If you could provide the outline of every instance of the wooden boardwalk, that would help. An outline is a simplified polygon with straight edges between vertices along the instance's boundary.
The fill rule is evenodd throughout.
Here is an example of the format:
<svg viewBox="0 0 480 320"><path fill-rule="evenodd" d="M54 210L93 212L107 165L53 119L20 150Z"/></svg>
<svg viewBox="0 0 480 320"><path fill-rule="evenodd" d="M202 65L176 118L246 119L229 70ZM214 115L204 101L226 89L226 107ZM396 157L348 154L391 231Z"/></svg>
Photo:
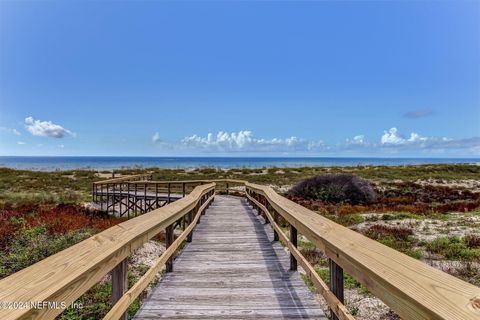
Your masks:
<svg viewBox="0 0 480 320"><path fill-rule="evenodd" d="M263 220L248 204L245 198L226 196L216 196L214 201L195 229L192 242L184 248L174 263L174 271L163 277L137 313L134 319L152 319L157 318L180 319L327 319L315 298L297 272L289 271L289 255L278 242L273 242L273 233L270 226L263 224Z"/></svg>

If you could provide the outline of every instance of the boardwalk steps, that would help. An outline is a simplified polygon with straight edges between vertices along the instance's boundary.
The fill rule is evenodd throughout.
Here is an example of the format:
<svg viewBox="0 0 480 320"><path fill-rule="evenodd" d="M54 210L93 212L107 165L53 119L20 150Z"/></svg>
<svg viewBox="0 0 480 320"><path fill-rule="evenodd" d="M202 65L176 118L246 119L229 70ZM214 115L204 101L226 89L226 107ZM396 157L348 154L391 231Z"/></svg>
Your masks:
<svg viewBox="0 0 480 320"><path fill-rule="evenodd" d="M274 242L271 227L263 224L263 219L249 206L244 198L225 196L216 196L215 201L201 218L201 222L195 229L193 241L186 246L175 261L174 271L163 277L136 315L135 319L150 319L159 318L182 319L326 319L315 298L297 272L289 271L289 258L287 253L278 242Z"/></svg>

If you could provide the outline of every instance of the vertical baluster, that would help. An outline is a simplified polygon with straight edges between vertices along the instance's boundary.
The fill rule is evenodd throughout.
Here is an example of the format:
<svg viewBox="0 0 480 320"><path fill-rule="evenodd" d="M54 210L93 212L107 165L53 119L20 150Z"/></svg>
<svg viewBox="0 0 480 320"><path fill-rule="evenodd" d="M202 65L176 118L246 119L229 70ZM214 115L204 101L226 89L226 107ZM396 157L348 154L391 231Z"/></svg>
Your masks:
<svg viewBox="0 0 480 320"><path fill-rule="evenodd" d="M147 183L145 183L144 186L144 206L143 213L146 213L147 211Z"/></svg>
<svg viewBox="0 0 480 320"><path fill-rule="evenodd" d="M134 198L135 208L134 206L135 210L135 216L137 216L137 183L135 183L134 186Z"/></svg>
<svg viewBox="0 0 480 320"><path fill-rule="evenodd" d="M120 203L119 206L120 204L119 215L121 216L123 215L122 208L122 204L124 200L123 185L125 184L121 183L120 184L120 196L119 201L120 199Z"/></svg>
<svg viewBox="0 0 480 320"><path fill-rule="evenodd" d="M290 241L294 247L297 247L297 230L291 223L290 225ZM290 253L290 270L292 271L296 271L297 269L297 261L292 253Z"/></svg>
<svg viewBox="0 0 480 320"><path fill-rule="evenodd" d="M273 217L275 224L279 226L279 215L276 210L272 207L273 215ZM279 241L279 237L278 233L274 228L274 241Z"/></svg>
<svg viewBox="0 0 480 320"><path fill-rule="evenodd" d="M169 204L171 201L171 183L168 183L167 186L167 203Z"/></svg>
<svg viewBox="0 0 480 320"><path fill-rule="evenodd" d="M107 213L109 213L110 201L110 184L107 184Z"/></svg>
<svg viewBox="0 0 480 320"><path fill-rule="evenodd" d="M117 265L111 272L112 286L112 305L114 305L123 295L128 289L128 266L127 259L125 259ZM127 311L119 318L122 320L127 320Z"/></svg>
<svg viewBox="0 0 480 320"><path fill-rule="evenodd" d="M188 225L190 225L192 223L193 219L193 210L189 210L191 211L188 214ZM193 232L193 228L192 231L188 234L187 238L187 242L192 242Z"/></svg>
<svg viewBox="0 0 480 320"><path fill-rule="evenodd" d="M334 295L338 298L341 303L344 303L344 278L343 269L338 265L331 259L328 259L329 263L330 279L330 289ZM332 310L330 310L332 320L338 320L338 318Z"/></svg>
<svg viewBox="0 0 480 320"><path fill-rule="evenodd" d="M167 249L169 248L174 241L174 231L173 224L169 226L168 226L165 231L165 245ZM172 272L173 270L173 255L167 260L166 265L166 272Z"/></svg>
<svg viewBox="0 0 480 320"><path fill-rule="evenodd" d="M130 200L130 182L127 182L127 199L126 204L127 202L127 209L126 207L127 213L127 219L131 218L130 217L130 211L131 207Z"/></svg>

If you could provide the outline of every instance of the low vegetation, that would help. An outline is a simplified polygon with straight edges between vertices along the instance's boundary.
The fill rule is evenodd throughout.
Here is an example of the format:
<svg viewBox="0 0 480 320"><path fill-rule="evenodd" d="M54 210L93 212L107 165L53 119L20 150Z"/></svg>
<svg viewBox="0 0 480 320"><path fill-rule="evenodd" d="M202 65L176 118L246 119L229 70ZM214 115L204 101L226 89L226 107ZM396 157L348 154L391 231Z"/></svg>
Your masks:
<svg viewBox="0 0 480 320"><path fill-rule="evenodd" d="M195 170L146 168L135 168L116 170L116 176L152 172L154 180L220 179L226 178L247 180L251 182L271 185L292 200L390 247L476 285L480 284L480 165L420 165L395 167L379 166L297 168L266 168L254 169L244 168L224 170L212 168L200 168ZM45 172L0 168L0 278L6 276L116 224L124 220L102 215L96 211L87 210L83 204L91 199L91 182L111 177L112 173L108 171L81 170ZM107 277L77 300L85 307L81 309L67 309L58 319L101 319L111 307L111 285ZM326 256L305 238L299 241L299 248L321 277L328 282L328 262ZM364 287L347 275L346 279L347 301L351 292L375 300ZM141 267L130 270L129 282L133 282L145 272ZM136 300L129 310L130 319L138 308L141 300ZM361 316L361 307L349 305L350 311ZM392 316L387 307L384 313L386 318ZM294 186L292 193L286 193Z"/></svg>
<svg viewBox="0 0 480 320"><path fill-rule="evenodd" d="M461 238L459 237L439 237L431 241L426 244L426 250L429 252L440 255L447 259L452 260L472 261L476 261L480 262L480 237L475 235L470 235Z"/></svg>
<svg viewBox="0 0 480 320"><path fill-rule="evenodd" d="M370 183L364 179L363 179L351 174L326 174L313 177L302 181L293 187L289 192L289 195L301 197L307 199L319 200L327 202L336 203L365 204L376 202L377 198L377 195Z"/></svg>

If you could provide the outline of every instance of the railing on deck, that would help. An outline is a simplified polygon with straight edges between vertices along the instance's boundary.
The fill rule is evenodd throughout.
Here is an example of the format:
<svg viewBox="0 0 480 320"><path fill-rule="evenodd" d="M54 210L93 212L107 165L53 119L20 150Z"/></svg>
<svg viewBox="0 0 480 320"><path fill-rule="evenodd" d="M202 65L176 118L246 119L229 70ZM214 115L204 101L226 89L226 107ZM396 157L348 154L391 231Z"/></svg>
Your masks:
<svg viewBox="0 0 480 320"><path fill-rule="evenodd" d="M325 299L335 319L354 319L343 303L343 271L345 270L404 319L450 319L467 320L480 319L480 288L474 286L394 250L323 217L277 194L272 188L239 180L206 180L171 182L141 180L132 183L156 185L180 183L182 187L191 184L193 188L189 194L175 202L110 228L76 245L43 260L0 281L0 301L34 302L43 301L56 301L71 304L111 270L113 285L112 299L115 304L105 318L112 319L125 318L125 312L130 304L151 281L156 273L165 265L167 271L172 271L172 256L183 240L191 241L194 227L218 190L224 188L223 192L240 191L238 186L243 186L245 195L250 202L274 229L274 240L282 240L291 252L290 269L295 270L300 265L317 290ZM131 253L164 229L166 230L166 250L156 261L153 267L128 291L126 285L126 259ZM329 258L330 286L326 285L297 248L298 233L306 237ZM60 313L61 309L28 309L0 309L0 319L13 319L28 318L51 319ZM280 217L290 225L289 238L279 224ZM172 231L181 224L185 225L181 234L175 241ZM113 183L133 182L127 179Z"/></svg>
<svg viewBox="0 0 480 320"><path fill-rule="evenodd" d="M291 269L296 270L297 263L301 265L317 290L324 297L330 308L334 319L354 319L343 304L343 269L352 276L397 313L403 319L450 319L467 320L480 319L480 288L472 285L410 257L338 224L278 194L270 187L250 183L246 183L246 196L258 211L266 216L266 220L271 224L275 231L275 239L282 238L291 253ZM298 231L329 257L330 280L329 288L296 247ZM290 226L290 238L283 232L278 223L280 215Z"/></svg>
<svg viewBox="0 0 480 320"><path fill-rule="evenodd" d="M162 207L183 197L191 192L196 186L213 182L217 183L217 191L228 193L237 190L239 185L244 185L244 181L231 179L225 180L196 180L174 181L152 181L152 176L148 174L146 175L136 175L129 179L128 176L124 177L99 181L93 183L92 188L92 201L98 205L98 209L105 212L119 215L121 217L125 215L129 218Z"/></svg>
<svg viewBox="0 0 480 320"><path fill-rule="evenodd" d="M113 307L107 315L106 319L126 319L126 311L131 302L144 290L159 270L165 265L167 273L173 270L172 257L183 240L191 241L194 227L214 197L215 191L215 183L209 183L197 187L187 196L171 204L119 224L73 246L20 271L0 281L0 301L23 303L57 302L59 306L63 303L69 305L73 302L111 271L112 279L112 297ZM127 291L127 259L136 249L165 229L166 233L166 250L132 288ZM0 319L52 319L61 312L63 308L34 308L30 305L25 308L0 308ZM173 230L183 223L184 231L174 240Z"/></svg>

